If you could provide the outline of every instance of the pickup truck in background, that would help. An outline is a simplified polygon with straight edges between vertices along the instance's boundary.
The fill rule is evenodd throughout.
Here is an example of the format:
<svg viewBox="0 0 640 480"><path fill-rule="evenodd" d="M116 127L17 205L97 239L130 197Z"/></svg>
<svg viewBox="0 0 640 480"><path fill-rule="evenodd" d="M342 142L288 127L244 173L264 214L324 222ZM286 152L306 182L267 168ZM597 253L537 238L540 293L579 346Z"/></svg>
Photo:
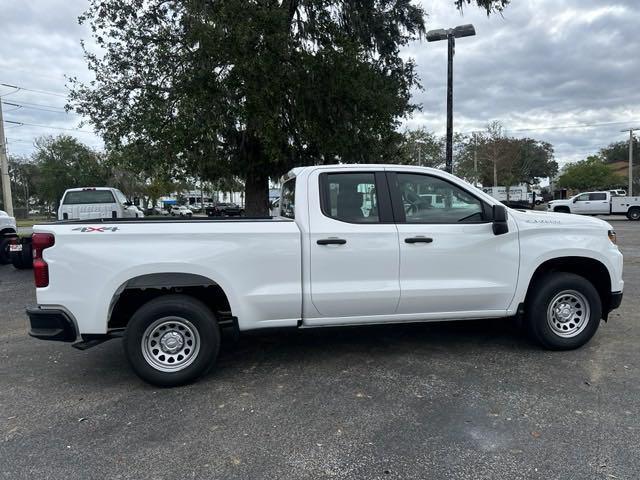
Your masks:
<svg viewBox="0 0 640 480"><path fill-rule="evenodd" d="M545 348L561 350L580 347L594 335L601 321L622 302L622 259L612 227L602 220L574 215L512 210L473 186L443 171L420 167L388 165L339 165L296 168L283 179L279 217L176 221L169 219L109 219L35 225L33 239L34 272L38 307L28 309L31 337L70 342L82 350L115 336L124 336L125 353L131 366L141 378L155 385L175 386L198 379L216 361L223 330L242 331L283 327L300 328L492 318L522 318L531 336Z"/></svg>
<svg viewBox="0 0 640 480"><path fill-rule="evenodd" d="M9 250L11 242L17 235L17 228L15 218L0 210L0 264L7 264L11 262L11 259Z"/></svg>
<svg viewBox="0 0 640 480"><path fill-rule="evenodd" d="M640 197L624 196L620 196L612 195L611 191L598 191L581 193L567 200L553 200L548 203L547 209L554 212L593 215L626 215L629 220L640 220Z"/></svg>
<svg viewBox="0 0 640 480"><path fill-rule="evenodd" d="M86 220L100 218L141 218L145 215L139 209L126 199L125 195L118 189L107 187L83 187L81 188L74 188L66 190L62 197L58 211L58 220Z"/></svg>

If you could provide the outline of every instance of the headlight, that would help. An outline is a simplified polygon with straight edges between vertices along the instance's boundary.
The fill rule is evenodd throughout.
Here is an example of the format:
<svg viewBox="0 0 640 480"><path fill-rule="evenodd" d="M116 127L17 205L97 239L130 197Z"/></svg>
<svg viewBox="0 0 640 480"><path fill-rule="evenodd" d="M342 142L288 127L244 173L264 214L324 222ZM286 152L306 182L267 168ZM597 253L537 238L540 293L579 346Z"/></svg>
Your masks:
<svg viewBox="0 0 640 480"><path fill-rule="evenodd" d="M613 230L608 230L608 236L610 240L612 243L617 245L617 239L616 232Z"/></svg>

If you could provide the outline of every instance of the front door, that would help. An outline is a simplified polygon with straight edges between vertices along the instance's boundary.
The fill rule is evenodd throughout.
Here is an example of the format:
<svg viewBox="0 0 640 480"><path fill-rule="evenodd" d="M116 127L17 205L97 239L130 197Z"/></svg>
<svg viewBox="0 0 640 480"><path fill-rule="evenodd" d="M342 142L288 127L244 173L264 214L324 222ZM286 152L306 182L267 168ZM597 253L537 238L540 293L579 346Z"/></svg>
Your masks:
<svg viewBox="0 0 640 480"><path fill-rule="evenodd" d="M519 261L519 243L515 222L511 221L508 234L498 235L493 234L489 205L468 190L446 179L434 175L397 172L388 174L399 236L401 300L398 309L398 314L427 314L442 318L459 318L502 315L508 307L515 293Z"/></svg>
<svg viewBox="0 0 640 480"><path fill-rule="evenodd" d="M589 193L583 193L573 199L573 204L570 209L571 213L582 214L587 214L591 213L591 202L589 198Z"/></svg>
<svg viewBox="0 0 640 480"><path fill-rule="evenodd" d="M310 287L312 304L322 317L345 317L387 315L395 313L399 299L399 260L398 231L393 223L386 179L383 170L365 172L361 171L347 172L342 169L333 173L327 169L309 176L309 196L310 212L322 212L310 215L309 249L310 255Z"/></svg>

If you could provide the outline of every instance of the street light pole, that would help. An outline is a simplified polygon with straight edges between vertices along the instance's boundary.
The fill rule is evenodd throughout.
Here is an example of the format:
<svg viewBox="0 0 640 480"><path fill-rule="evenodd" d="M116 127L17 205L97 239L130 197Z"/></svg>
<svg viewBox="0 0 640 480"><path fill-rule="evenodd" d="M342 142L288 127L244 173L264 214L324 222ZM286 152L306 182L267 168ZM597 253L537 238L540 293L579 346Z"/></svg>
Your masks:
<svg viewBox="0 0 640 480"><path fill-rule="evenodd" d="M452 173L453 167L452 162L453 151L453 57L455 53L455 39L463 37L472 36L476 34L474 26L469 24L449 29L438 29L427 32L426 37L428 42L443 40L448 40L448 60L447 83L447 121L446 144L446 164L445 168L447 172Z"/></svg>
<svg viewBox="0 0 640 480"><path fill-rule="evenodd" d="M448 61L447 84L447 120L446 143L446 164L445 168L448 173L453 173L452 157L453 153L452 149L453 137L453 57L455 53L455 36L450 34L448 36Z"/></svg>
<svg viewBox="0 0 640 480"><path fill-rule="evenodd" d="M6 138L4 132L4 125L2 111L2 103L0 100L0 177L3 193L4 207L9 216L14 216L13 208L11 186L8 164L6 145Z"/></svg>
<svg viewBox="0 0 640 480"><path fill-rule="evenodd" d="M635 128L631 128L627 130L622 130L623 133L629 131L629 150L628 171L628 191L626 195L633 196L633 149L634 137L633 133L637 130L640 130L640 127Z"/></svg>

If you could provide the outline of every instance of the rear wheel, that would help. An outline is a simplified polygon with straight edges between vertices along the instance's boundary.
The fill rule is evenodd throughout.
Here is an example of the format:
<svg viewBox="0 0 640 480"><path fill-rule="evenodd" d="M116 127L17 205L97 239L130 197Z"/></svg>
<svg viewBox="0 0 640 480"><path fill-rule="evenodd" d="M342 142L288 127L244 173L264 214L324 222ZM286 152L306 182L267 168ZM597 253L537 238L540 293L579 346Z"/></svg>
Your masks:
<svg viewBox="0 0 640 480"><path fill-rule="evenodd" d="M588 280L575 274L558 272L547 275L532 286L536 291L531 292L526 308L526 320L528 332L532 338L546 348L554 350L565 350L578 348L588 342L598 329L602 313L601 299L596 289Z"/></svg>
<svg viewBox="0 0 640 480"><path fill-rule="evenodd" d="M632 207L627 213L627 218L630 220L636 221L640 220L640 208L636 207Z"/></svg>
<svg viewBox="0 0 640 480"><path fill-rule="evenodd" d="M138 376L149 383L160 386L171 387L190 383L206 373L215 361L220 347L220 333L215 317L209 308L200 301L185 295L167 295L150 301L142 306L133 316L127 326L124 341L125 352L131 366Z"/></svg>

